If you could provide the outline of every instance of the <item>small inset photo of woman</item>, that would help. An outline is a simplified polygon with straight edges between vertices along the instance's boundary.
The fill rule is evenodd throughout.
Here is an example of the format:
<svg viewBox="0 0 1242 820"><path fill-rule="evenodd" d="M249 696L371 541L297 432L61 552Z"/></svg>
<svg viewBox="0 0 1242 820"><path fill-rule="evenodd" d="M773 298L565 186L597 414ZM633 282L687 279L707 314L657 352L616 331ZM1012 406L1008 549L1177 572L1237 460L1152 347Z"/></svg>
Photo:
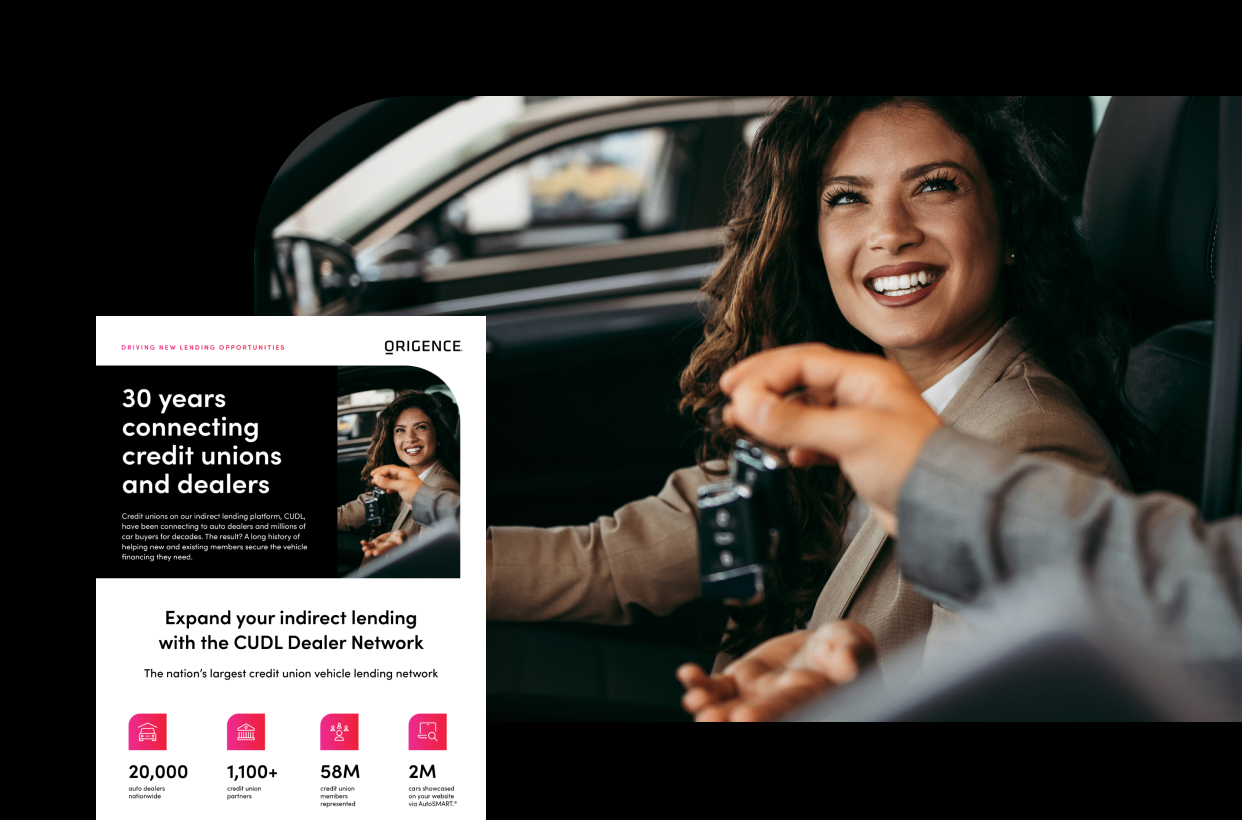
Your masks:
<svg viewBox="0 0 1242 820"><path fill-rule="evenodd" d="M460 431L458 406L451 390L437 375L415 367L337 367L337 577L461 577L458 507L460 492Z"/></svg>

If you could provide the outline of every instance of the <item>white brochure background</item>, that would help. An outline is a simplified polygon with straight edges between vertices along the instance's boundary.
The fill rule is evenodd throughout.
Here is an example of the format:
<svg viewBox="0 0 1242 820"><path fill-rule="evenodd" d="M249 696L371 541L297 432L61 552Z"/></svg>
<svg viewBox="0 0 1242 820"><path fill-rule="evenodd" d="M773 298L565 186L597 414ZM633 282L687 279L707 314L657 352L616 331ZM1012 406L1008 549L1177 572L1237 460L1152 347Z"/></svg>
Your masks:
<svg viewBox="0 0 1242 820"><path fill-rule="evenodd" d="M308 817L323 814L363 817L483 817L485 813L485 317L238 317L96 317L96 366L409 365L434 372L450 386L459 404L462 432L461 579L96 579L96 817ZM207 614L232 613L321 612L415 613L425 648L417 651L247 651L161 650L156 641L178 633L164 623L164 611ZM144 669L213 668L261 669L437 669L436 679L156 680L145 676ZM234 713L266 713L266 752L227 752L225 723ZM319 751L319 721L328 713L359 713L360 749L354 752ZM408 751L407 724L416 713L446 713L450 722L447 751ZM128 751L128 720L136 713L168 714L168 751ZM284 351L124 351L122 344L284 344ZM384 340L462 339L462 353L384 353ZM187 779L131 780L130 765L186 765ZM454 806L409 806L422 785L454 786ZM323 785L354 786L355 807L324 808L318 799ZM95 510L105 530L98 549L117 549L121 510ZM227 766L264 764L278 774L265 779L230 781ZM359 626L302 627L304 633L349 639ZM358 778L322 779L323 764L359 766ZM261 786L250 800L226 800L226 787L240 784ZM164 786L161 799L128 799L130 786ZM410 779L411 764L435 765L435 778Z"/></svg>

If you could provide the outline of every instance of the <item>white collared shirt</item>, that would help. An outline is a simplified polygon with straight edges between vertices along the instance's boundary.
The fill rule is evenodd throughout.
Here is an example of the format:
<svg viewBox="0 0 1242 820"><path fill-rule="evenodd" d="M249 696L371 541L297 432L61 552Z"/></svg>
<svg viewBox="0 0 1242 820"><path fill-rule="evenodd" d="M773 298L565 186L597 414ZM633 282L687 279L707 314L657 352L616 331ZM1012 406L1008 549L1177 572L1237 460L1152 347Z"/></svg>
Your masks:
<svg viewBox="0 0 1242 820"><path fill-rule="evenodd" d="M424 481L438 463L438 459L418 476L420 481Z"/></svg>
<svg viewBox="0 0 1242 820"><path fill-rule="evenodd" d="M995 346L1008 325L1008 321L977 351L921 394L923 399L939 416L982 360Z"/></svg>

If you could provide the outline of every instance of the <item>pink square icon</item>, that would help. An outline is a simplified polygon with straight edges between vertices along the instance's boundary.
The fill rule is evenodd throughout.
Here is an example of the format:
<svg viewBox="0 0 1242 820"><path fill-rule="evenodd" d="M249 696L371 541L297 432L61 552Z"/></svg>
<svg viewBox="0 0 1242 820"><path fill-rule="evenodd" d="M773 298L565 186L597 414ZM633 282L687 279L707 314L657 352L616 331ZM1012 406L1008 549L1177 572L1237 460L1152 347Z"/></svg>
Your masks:
<svg viewBox="0 0 1242 820"><path fill-rule="evenodd" d="M265 713L238 713L229 718L226 726L228 750L265 750Z"/></svg>
<svg viewBox="0 0 1242 820"><path fill-rule="evenodd" d="M167 750L167 723L166 714L143 713L136 714L130 719L128 729L128 750Z"/></svg>
<svg viewBox="0 0 1242 820"><path fill-rule="evenodd" d="M358 739L359 731L357 714L332 713L327 715L321 720L320 733L320 750L336 751L359 750Z"/></svg>
<svg viewBox="0 0 1242 820"><path fill-rule="evenodd" d="M409 750L447 750L447 714L416 714L409 721Z"/></svg>

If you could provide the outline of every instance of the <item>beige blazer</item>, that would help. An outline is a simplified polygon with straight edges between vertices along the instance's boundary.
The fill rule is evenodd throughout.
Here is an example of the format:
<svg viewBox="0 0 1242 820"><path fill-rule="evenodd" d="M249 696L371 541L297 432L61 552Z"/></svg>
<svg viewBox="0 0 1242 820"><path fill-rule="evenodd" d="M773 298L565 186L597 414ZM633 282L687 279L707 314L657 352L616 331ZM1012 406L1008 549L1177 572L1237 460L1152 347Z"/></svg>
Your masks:
<svg viewBox="0 0 1242 820"><path fill-rule="evenodd" d="M574 620L614 624L629 623L635 605L662 616L699 595L696 499L698 486L715 481L696 467L675 471L658 495L631 503L589 525L557 528L493 527L489 529L487 617L492 620ZM958 430L1020 450L1056 458L1128 487L1124 471L1112 447L1069 387L1051 374L1006 330L945 408L941 419ZM858 621L875 633L881 667L889 677L888 661L899 650L925 645L929 653L964 639L962 619L918 593L900 576L891 538L871 515L845 550L820 595L808 626L814 627L840 617ZM722 655L715 666L719 669L729 659Z"/></svg>
<svg viewBox="0 0 1242 820"><path fill-rule="evenodd" d="M363 499L368 494L362 493L357 499L339 507L337 515L338 530L345 530L364 526L366 517ZM460 489L457 479L444 467L443 462L437 462L423 482L429 488L446 491L459 496ZM416 541L422 532L423 526L411 516L411 507L403 501L390 531L404 530L407 536L406 543Z"/></svg>

